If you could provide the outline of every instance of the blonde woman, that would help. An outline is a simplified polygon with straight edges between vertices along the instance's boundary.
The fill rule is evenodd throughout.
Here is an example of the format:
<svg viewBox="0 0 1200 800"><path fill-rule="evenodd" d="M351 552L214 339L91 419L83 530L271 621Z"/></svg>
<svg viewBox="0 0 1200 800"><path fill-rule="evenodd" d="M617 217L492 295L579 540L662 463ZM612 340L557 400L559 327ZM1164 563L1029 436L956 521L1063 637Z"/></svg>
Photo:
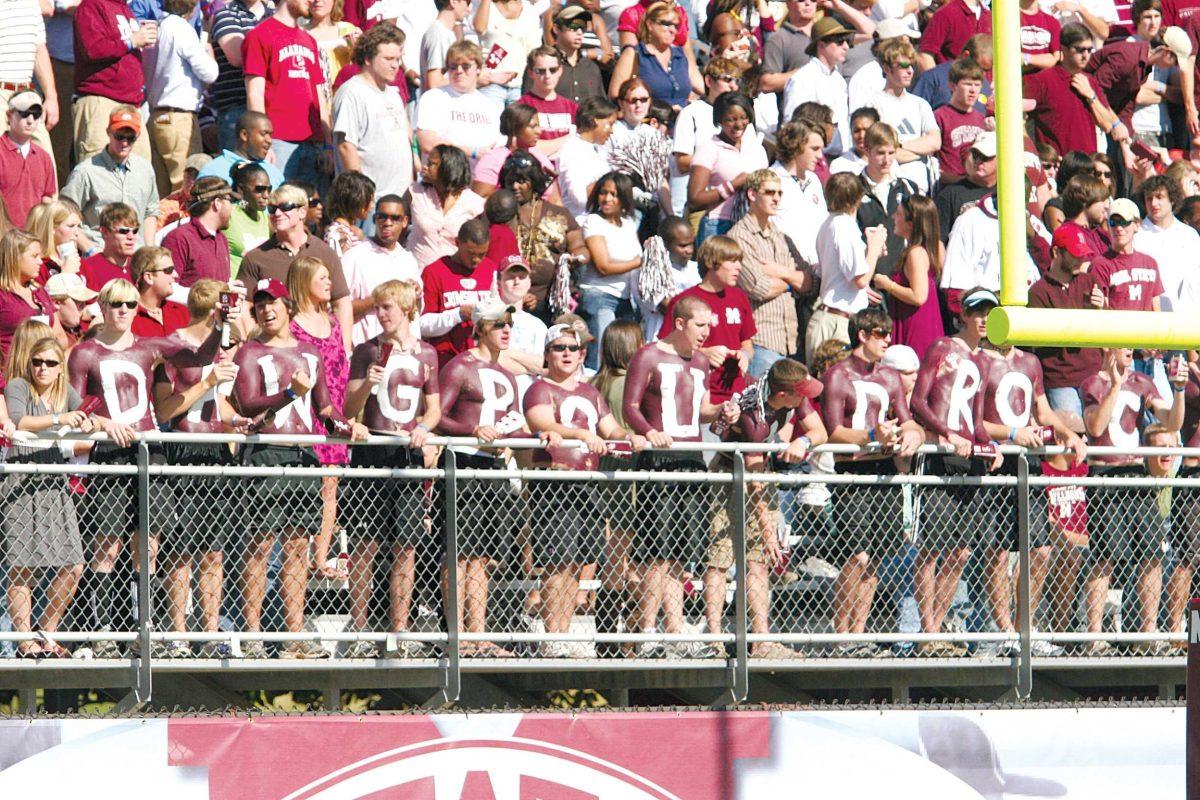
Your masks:
<svg viewBox="0 0 1200 800"><path fill-rule="evenodd" d="M321 354L330 403L335 411L340 414L344 405L349 374L349 362L344 348L341 328L329 310L332 285L328 269L323 262L308 256L293 260L288 272L287 289L296 306L296 312L290 324L292 334L298 341L312 345ZM337 477L322 478L322 524L314 546L314 571L317 576L341 579L346 577L336 567L326 564L337 513ZM322 465L345 465L349 460L346 447L341 445L316 445L314 449Z"/></svg>
<svg viewBox="0 0 1200 800"><path fill-rule="evenodd" d="M78 518L66 474L11 474L5 482L3 526L8 569L8 608L16 632L32 631L33 587L39 584L38 571L52 572L42 613L36 629L43 634L42 638L22 641L17 648L19 658L68 657L68 651L47 635L55 631L74 596L83 567L83 553ZM5 399L18 430L33 432L71 428L87 433L93 430L92 420L78 409L83 400L67 383L64 350L45 324L29 321L20 326L6 373L12 378L5 388ZM8 458L9 462L59 464L66 462L57 442L36 441L15 445Z"/></svg>
<svg viewBox="0 0 1200 800"><path fill-rule="evenodd" d="M340 71L350 63L353 46L362 33L358 27L343 19L343 0L314 0L311 4L311 14L305 27L317 42L319 50L318 58L325 81L321 90L326 107L332 107L332 87Z"/></svg>
<svg viewBox="0 0 1200 800"><path fill-rule="evenodd" d="M77 206L70 200L61 199L40 204L32 209L27 217L25 229L41 243L43 267L39 279L43 284L52 274L63 273L73 274L79 272L81 263L81 215Z"/></svg>
<svg viewBox="0 0 1200 800"><path fill-rule="evenodd" d="M57 325L53 300L37 281L42 268L42 245L34 236L19 229L13 229L4 234L0 241L0 350L6 355L16 327L25 320L32 318L51 325Z"/></svg>

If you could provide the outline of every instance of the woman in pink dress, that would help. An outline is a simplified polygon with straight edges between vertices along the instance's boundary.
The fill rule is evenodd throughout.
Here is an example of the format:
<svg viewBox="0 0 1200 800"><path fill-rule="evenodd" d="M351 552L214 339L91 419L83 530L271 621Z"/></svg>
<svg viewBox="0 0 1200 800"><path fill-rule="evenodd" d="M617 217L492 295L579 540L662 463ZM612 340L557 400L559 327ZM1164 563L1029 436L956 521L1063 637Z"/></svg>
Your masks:
<svg viewBox="0 0 1200 800"><path fill-rule="evenodd" d="M349 364L339 324L329 309L332 285L328 269L320 260L309 257L298 257L291 263L287 277L288 290L296 305L296 312L290 324L292 333L297 340L313 344L321 355L331 405L338 414L342 413L349 374ZM322 478L322 523L314 545L314 573L320 577L343 579L347 577L340 569L327 563L333 532L336 524L338 479L334 477ZM343 465L349 462L347 447L341 445L316 445L314 449L321 465ZM314 408L314 433L324 432Z"/></svg>
<svg viewBox="0 0 1200 800"><path fill-rule="evenodd" d="M921 358L933 341L945 335L940 313L936 287L944 257L944 249L940 241L938 212L932 199L921 196L915 196L902 201L893 215L895 233L906 241L906 245L897 262L897 269L892 277L876 274L873 279L874 287L890 297L889 308L893 320L892 343L909 345Z"/></svg>

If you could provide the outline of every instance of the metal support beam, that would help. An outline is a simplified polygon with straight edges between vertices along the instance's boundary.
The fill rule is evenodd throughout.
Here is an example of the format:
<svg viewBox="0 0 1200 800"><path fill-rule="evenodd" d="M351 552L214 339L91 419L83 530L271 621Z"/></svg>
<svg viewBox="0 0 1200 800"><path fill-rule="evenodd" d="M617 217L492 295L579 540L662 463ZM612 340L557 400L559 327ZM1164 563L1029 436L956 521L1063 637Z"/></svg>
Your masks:
<svg viewBox="0 0 1200 800"><path fill-rule="evenodd" d="M736 705L744 701L749 693L749 649L747 637L748 631L748 588L746 550L746 507L747 495L745 461L741 452L733 454L732 484L729 490L731 494L731 531L737 579L734 594L734 631L735 637L733 657L730 662L729 689L718 698L714 705Z"/></svg>
<svg viewBox="0 0 1200 800"><path fill-rule="evenodd" d="M459 620L460 612L458 598L458 485L456 455L451 448L443 450L444 470L442 489L444 499L446 587L444 599L445 621L448 638L445 652L440 665L444 673L440 696L435 696L429 702L446 708L457 702L461 693L461 666Z"/></svg>
<svg viewBox="0 0 1200 800"><path fill-rule="evenodd" d="M1018 474L1017 497L1018 547L1017 616L1019 623L1020 648L1016 690L1017 697L1027 700L1032 690L1032 641L1031 636L1033 611L1031 603L1030 526L1029 465L1027 456L1023 454L1017 457Z"/></svg>
<svg viewBox="0 0 1200 800"><path fill-rule="evenodd" d="M138 578L138 635L139 657L131 661L131 691L118 702L118 709L123 713L139 710L150 702L152 695L152 658L150 634L153 623L153 609L150 586L151 566L149 529L150 525L150 514L149 505L150 495L149 454L148 445L144 440L137 443L137 462L136 489L138 512L137 548Z"/></svg>

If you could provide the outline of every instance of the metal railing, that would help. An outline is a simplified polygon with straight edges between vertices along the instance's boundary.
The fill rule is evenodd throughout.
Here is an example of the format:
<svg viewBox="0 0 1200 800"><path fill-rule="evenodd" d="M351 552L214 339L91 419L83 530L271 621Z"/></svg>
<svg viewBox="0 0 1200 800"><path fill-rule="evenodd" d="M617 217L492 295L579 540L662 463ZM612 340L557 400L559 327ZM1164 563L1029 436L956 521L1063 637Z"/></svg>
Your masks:
<svg viewBox="0 0 1200 800"><path fill-rule="evenodd" d="M354 445L354 464L318 467L304 452L326 438L146 433L125 462L101 455L91 464L7 463L0 465L5 546L0 557L10 631L0 631L0 658L75 644L75 656L129 660L136 704L149 698L155 668L187 669L188 659L327 658L331 670L361 664L364 658L439 670L444 698L456 698L462 671L501 659L514 668L549 671L561 659L587 660L593 669L725 669L733 699L746 697L751 671L871 661L876 668L902 670L928 664L1013 665L1017 694L1028 696L1036 662L1069 658L1170 658L1183 654L1182 611L1200 555L1200 477L1149 477L1137 461L1127 475L1096 477L1043 476L1036 464L1063 451L1003 447L1005 470L945 469L945 450L928 446L900 465L875 450L834 444L818 448L801 472L762 472L753 461L783 445L695 444L636 455L609 455L595 472L532 469L525 457L546 445L534 439L502 440L481 452L473 439L433 439L441 454L431 466L400 466L405 438L378 436ZM1200 458L1200 448L1096 448L1090 454ZM833 472L833 455L880 457L874 465ZM318 550L332 556L327 564L308 563Z"/></svg>

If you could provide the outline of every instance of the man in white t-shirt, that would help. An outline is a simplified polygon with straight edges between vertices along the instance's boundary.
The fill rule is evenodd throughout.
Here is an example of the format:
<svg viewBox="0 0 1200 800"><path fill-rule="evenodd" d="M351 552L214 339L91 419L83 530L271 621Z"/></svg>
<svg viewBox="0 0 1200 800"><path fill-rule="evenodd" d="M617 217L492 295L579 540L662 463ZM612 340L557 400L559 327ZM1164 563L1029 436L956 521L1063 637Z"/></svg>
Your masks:
<svg viewBox="0 0 1200 800"><path fill-rule="evenodd" d="M449 80L445 86L422 93L418 103L416 122L418 144L423 157L438 144L451 144L467 152L473 168L478 158L494 148L505 144L505 138L499 131L500 110L476 89L483 66L483 56L477 44L464 41L451 45L446 56L446 72Z"/></svg>
<svg viewBox="0 0 1200 800"><path fill-rule="evenodd" d="M1141 185L1142 197L1146 215L1133 241L1134 249L1151 257L1158 263L1164 294L1159 297L1162 311L1182 311L1194 313L1200 310L1200 235L1192 228L1177 219L1174 214L1174 207L1183 201L1176 182L1166 176L1155 175Z"/></svg>
<svg viewBox="0 0 1200 800"><path fill-rule="evenodd" d="M376 205L374 216L375 231L374 235L347 250L342 257L342 265L350 294L355 323L352 329L351 342L356 346L380 334L383 330L375 313L372 292L379 285L389 280L407 280L422 284L420 268L414 257L398 244L409 223L409 214L401 196L390 194L380 198Z"/></svg>
<svg viewBox="0 0 1200 800"><path fill-rule="evenodd" d="M370 176L376 185L376 198L391 194L403 195L415 179L412 148L404 145L412 140L406 108L397 88L392 84L400 70L404 34L390 23L380 23L365 33L356 44L354 60L363 70L340 87L333 98L334 134L337 147L339 172L356 171Z"/></svg>
<svg viewBox="0 0 1200 800"><path fill-rule="evenodd" d="M896 155L899 176L911 179L923 194L928 194L937 177L930 171L936 168L936 160L932 157L941 148L941 132L929 103L909 91L915 72L917 51L906 38L897 38L884 43L879 49L878 58L885 74L885 87L867 103L879 111L881 121L892 126L898 134L901 146Z"/></svg>
<svg viewBox="0 0 1200 800"><path fill-rule="evenodd" d="M849 108L851 112L861 107L869 105L874 96L885 89L886 79L879 55L881 47L885 42L902 37L911 42L919 40L921 34L914 28L909 28L902 20L893 18L880 20L874 34L875 41L872 45L872 53L875 58L855 72L848 84ZM879 3L871 8L874 16Z"/></svg>
<svg viewBox="0 0 1200 800"><path fill-rule="evenodd" d="M706 64L703 74L706 91L705 96L690 103L680 111L675 122L670 176L673 214L682 215L687 198L687 189L692 159L699 143L707 141L720 131L713 117L713 103L723 92L739 90L744 69L741 63L727 58L715 58ZM752 124L743 135L757 135Z"/></svg>
<svg viewBox="0 0 1200 800"><path fill-rule="evenodd" d="M680 217L667 217L659 224L657 235L662 238L667 250L675 289L673 297L701 282L698 266L694 260L695 248L695 233L687 220ZM645 343L651 343L657 340L663 324L666 301L655 308L639 294L635 283L633 292L642 316Z"/></svg>
<svg viewBox="0 0 1200 800"><path fill-rule="evenodd" d="M470 9L470 0L432 0L438 15L426 29L420 41L419 61L421 89L427 91L447 84L446 59L449 48L458 41L464 27L464 22ZM405 5L417 6L423 4L410 2ZM414 33L421 28L410 28Z"/></svg>

